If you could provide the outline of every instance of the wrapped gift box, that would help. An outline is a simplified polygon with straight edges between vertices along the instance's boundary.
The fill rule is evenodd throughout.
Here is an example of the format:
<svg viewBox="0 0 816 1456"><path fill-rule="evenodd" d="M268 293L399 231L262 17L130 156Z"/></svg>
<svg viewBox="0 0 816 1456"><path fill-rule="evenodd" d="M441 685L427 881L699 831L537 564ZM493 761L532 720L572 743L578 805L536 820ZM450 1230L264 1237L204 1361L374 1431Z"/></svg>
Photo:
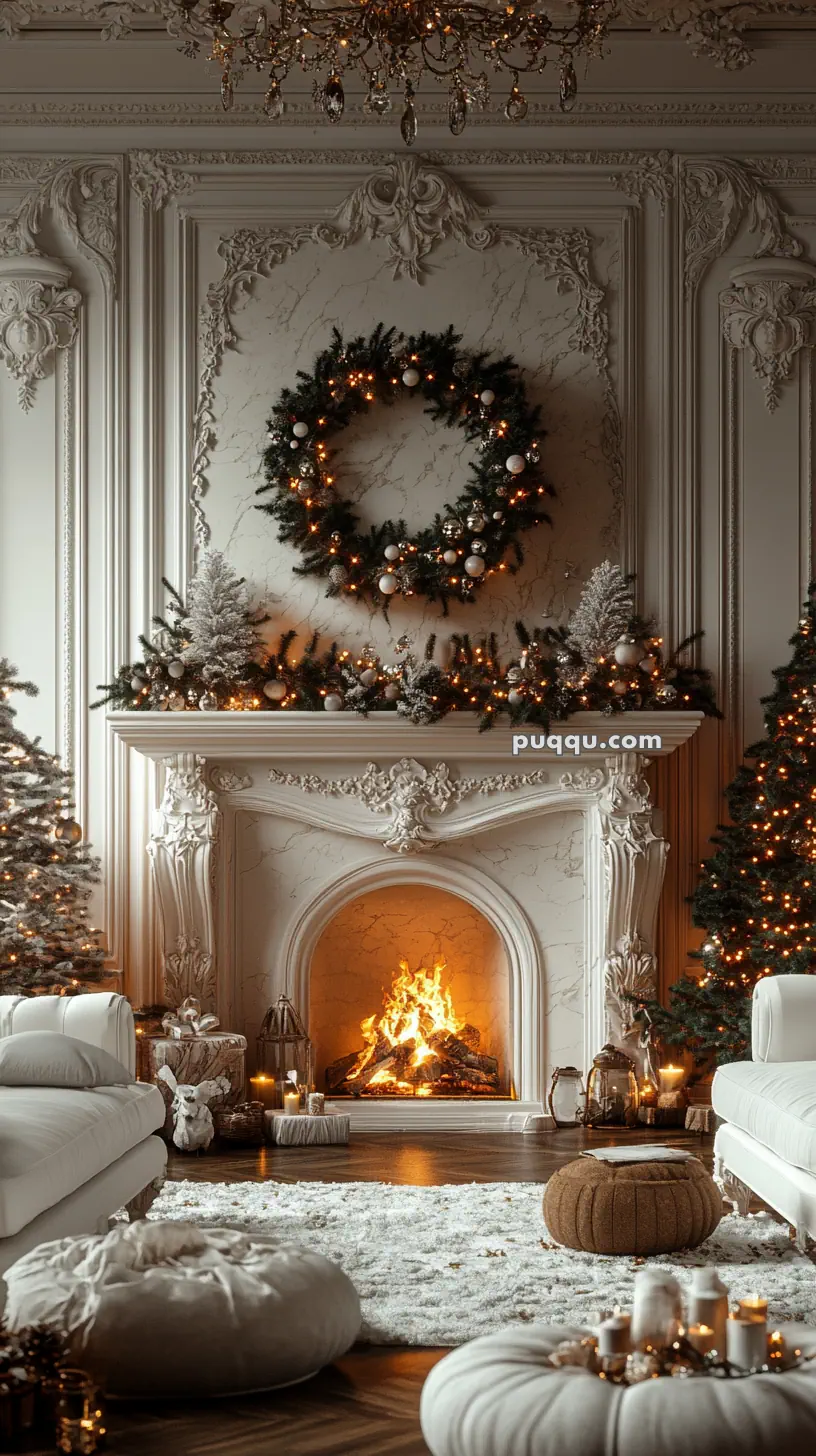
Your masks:
<svg viewBox="0 0 816 1456"><path fill-rule="evenodd" d="M171 1114L172 1094L166 1083L156 1075L163 1065L171 1069L178 1083L196 1085L208 1079L223 1076L230 1080L231 1090L223 1105L230 1106L245 1101L247 1039L239 1034L219 1031L193 1037L174 1038L164 1035L143 1035L137 1037L137 1075L139 1080L154 1082L159 1086L166 1103L165 1136L172 1135L172 1119Z"/></svg>

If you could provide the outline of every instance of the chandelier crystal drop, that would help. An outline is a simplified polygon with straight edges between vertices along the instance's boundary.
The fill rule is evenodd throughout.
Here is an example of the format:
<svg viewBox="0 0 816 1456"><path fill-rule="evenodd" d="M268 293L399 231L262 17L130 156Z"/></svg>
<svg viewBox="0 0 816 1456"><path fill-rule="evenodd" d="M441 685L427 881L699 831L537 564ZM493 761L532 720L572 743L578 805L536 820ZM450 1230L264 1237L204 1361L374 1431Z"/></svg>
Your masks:
<svg viewBox="0 0 816 1456"><path fill-rule="evenodd" d="M456 137L465 129L470 108L487 106L490 96L489 72L508 81L503 113L510 122L523 121L529 105L518 84L521 73L542 74L550 65L557 71L560 107L567 112L575 102L578 87L575 59L601 56L619 0L555 0L558 15L553 19L538 0L494 0L493 5L475 0L348 0L341 4L322 5L311 0L273 0L258 11L253 24L244 28L240 18L248 7L233 0L171 0L182 16L181 28L190 48L205 41L221 71L221 97L225 111L233 107L236 83L248 68L268 77L263 109L270 118L280 118L284 108L282 86L293 69L314 75L313 94L317 107L332 124L340 121L345 109L344 76L361 73L367 92L362 108L369 114L383 117L393 108L392 90L401 92L403 107L399 128L406 145L411 145L417 136L416 90L425 77L448 86L448 125Z"/></svg>

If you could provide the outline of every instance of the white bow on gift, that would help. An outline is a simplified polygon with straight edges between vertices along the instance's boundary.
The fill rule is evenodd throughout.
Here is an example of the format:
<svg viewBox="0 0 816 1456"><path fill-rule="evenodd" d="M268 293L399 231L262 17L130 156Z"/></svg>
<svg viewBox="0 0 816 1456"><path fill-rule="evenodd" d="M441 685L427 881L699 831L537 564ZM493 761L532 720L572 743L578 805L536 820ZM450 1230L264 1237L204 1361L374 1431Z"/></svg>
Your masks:
<svg viewBox="0 0 816 1456"><path fill-rule="evenodd" d="M168 1012L162 1019L162 1029L167 1035L176 1039L192 1038L208 1034L221 1024L219 1018L213 1013L202 1014L200 1000L191 996L185 999L175 1012Z"/></svg>

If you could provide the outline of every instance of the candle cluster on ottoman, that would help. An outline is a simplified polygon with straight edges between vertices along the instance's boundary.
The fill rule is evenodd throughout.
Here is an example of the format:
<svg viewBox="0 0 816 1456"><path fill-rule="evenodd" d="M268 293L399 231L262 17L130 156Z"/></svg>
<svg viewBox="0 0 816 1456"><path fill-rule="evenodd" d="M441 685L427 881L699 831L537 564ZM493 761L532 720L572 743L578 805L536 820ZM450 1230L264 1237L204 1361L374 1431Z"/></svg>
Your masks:
<svg viewBox="0 0 816 1456"><path fill-rule="evenodd" d="M767 1301L758 1296L743 1299L727 1319L728 1293L715 1270L697 1269L687 1301L677 1280L667 1270L645 1269L636 1276L632 1314L619 1309L601 1315L596 1330L541 1326L483 1337L459 1348L433 1368L423 1390L421 1408L422 1433L433 1456L656 1456L744 1456L749 1451L759 1456L785 1449L798 1453L811 1450L816 1422L816 1334L804 1326L786 1326L769 1332L766 1321Z"/></svg>
<svg viewBox="0 0 816 1456"><path fill-rule="evenodd" d="M722 1194L701 1163L693 1158L672 1162L605 1163L590 1157L575 1160L557 1171L550 1179L544 1193L544 1221L555 1242L579 1250L602 1254L655 1255L698 1246L714 1232L722 1216Z"/></svg>

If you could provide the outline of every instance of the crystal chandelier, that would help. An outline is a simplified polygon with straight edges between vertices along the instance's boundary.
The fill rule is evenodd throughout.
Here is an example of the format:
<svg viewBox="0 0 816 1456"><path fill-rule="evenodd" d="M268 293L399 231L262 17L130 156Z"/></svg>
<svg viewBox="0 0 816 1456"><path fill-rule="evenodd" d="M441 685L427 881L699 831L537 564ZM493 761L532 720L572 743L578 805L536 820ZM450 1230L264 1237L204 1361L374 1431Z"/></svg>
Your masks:
<svg viewBox="0 0 816 1456"><path fill-rule="evenodd" d="M263 105L268 117L277 118L283 114L282 84L294 67L315 75L314 101L330 122L339 122L345 108L344 75L349 71L361 72L367 89L363 110L379 117L392 111L391 87L401 93L403 108L400 129L404 142L411 146L417 134L416 89L426 75L448 86L448 120L451 132L459 136L465 128L469 106L485 106L491 97L488 70L506 77L509 90L503 111L508 121L523 121L529 105L519 85L522 73L541 74L551 64L558 70L561 109L569 110L577 94L576 58L599 55L618 7L617 0L560 0L558 19L551 18L536 0L500 0L494 7L475 0L348 0L345 4L323 6L308 0L275 0L259 12L251 29L229 24L237 5L229 0L173 0L183 15L183 33L195 39L205 37L221 70L221 95L225 110L232 108L235 82L247 68L269 75Z"/></svg>

